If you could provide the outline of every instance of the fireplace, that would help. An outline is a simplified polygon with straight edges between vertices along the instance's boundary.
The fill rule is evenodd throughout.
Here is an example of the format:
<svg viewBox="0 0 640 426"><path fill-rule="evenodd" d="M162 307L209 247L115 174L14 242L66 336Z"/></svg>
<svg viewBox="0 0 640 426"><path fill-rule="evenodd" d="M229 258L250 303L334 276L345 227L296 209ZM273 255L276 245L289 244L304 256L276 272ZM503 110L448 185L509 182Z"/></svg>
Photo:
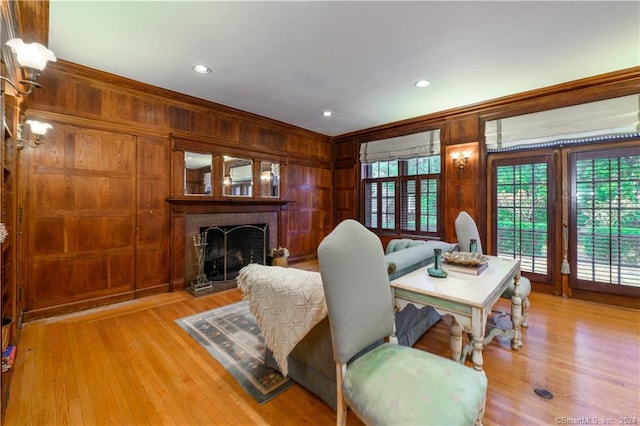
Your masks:
<svg viewBox="0 0 640 426"><path fill-rule="evenodd" d="M228 281L236 278L241 268L251 263L266 264L269 238L269 225L265 224L252 224L228 226L213 226L200 228L200 240L204 242L202 261L202 272L208 281L215 283Z"/></svg>
<svg viewBox="0 0 640 426"><path fill-rule="evenodd" d="M223 235L233 228L244 225L264 227L264 256L261 260L255 249L246 251L241 256L244 262L264 263L271 247L286 246L286 213L288 201L272 199L261 199L257 200L247 199L209 199L202 197L181 197L169 199L171 207L171 233L172 237L171 256L171 278L172 290L187 290L193 293L193 283L199 281L209 282L210 278L204 271L204 264L198 260L198 251L194 244L194 238L202 237L201 233L208 228L220 228L212 234ZM212 289L197 293L202 294L220 291L236 287L235 276L231 278L229 271L235 267L227 265L227 280L210 281ZM212 278L221 275L216 260L216 272L213 272L213 261L209 274ZM202 254L205 258L207 254L203 249ZM231 275L238 273L231 271ZM236 256L235 262L239 262Z"/></svg>

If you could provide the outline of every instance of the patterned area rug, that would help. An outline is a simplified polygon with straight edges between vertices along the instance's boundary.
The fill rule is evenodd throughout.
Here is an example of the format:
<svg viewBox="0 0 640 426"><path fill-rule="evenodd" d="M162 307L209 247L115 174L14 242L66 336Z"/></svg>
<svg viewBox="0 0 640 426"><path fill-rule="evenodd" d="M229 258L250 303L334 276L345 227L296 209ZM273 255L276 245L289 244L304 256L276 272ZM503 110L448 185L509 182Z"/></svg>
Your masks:
<svg viewBox="0 0 640 426"><path fill-rule="evenodd" d="M285 378L277 371L265 366L264 357L265 346L264 340L246 301L237 303L176 320L176 323L188 333L210 353L239 383L253 398L261 404L268 401L287 389L294 383L291 379Z"/></svg>

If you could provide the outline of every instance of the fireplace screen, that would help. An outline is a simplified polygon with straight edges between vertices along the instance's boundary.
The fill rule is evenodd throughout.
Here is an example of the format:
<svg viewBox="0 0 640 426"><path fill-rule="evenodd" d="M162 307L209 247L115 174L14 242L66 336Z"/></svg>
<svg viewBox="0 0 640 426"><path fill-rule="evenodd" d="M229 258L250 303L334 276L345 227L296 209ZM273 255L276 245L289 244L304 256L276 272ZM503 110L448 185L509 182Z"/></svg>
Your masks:
<svg viewBox="0 0 640 426"><path fill-rule="evenodd" d="M251 263L256 263L266 265L269 237L269 229L268 224L249 224L245 225L223 226L200 227L200 240L206 242L203 251L201 270L208 280L213 282L228 281L236 278L241 268Z"/></svg>

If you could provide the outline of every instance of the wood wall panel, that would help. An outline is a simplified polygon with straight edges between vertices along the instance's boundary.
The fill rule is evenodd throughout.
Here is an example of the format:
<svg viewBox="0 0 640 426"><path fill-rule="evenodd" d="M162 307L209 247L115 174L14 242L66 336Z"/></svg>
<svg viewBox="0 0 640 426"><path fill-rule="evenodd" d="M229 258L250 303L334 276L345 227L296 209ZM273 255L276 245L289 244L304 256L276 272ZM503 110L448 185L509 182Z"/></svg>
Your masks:
<svg viewBox="0 0 640 426"><path fill-rule="evenodd" d="M49 143L38 149L28 149L24 151L27 172L28 194L24 201L25 233L30 261L26 263L26 275L28 279L27 317L55 306L58 313L75 302L130 292L134 289L135 181L135 138L129 135L75 127L53 122L55 130L49 137L58 143Z"/></svg>
<svg viewBox="0 0 640 426"><path fill-rule="evenodd" d="M333 163L334 210L333 211L334 222L337 224L346 219L359 219L359 202L358 198L360 182L359 179L359 142L358 138L335 138L334 142L332 155Z"/></svg>
<svg viewBox="0 0 640 426"><path fill-rule="evenodd" d="M130 93L114 91L105 92L96 90L98 92L103 94L104 102L106 109L105 114L107 118L122 120L127 120L154 125L159 125L164 120L164 110L162 106L150 99L146 99L142 96L135 96ZM83 85L81 90L85 90Z"/></svg>
<svg viewBox="0 0 640 426"><path fill-rule="evenodd" d="M46 241L46 244L40 244L33 247L31 255L34 256L43 256L52 255L65 252L66 242L64 228L65 219L62 217L47 217L34 222L31 228L32 232L40 236L41 240Z"/></svg>
<svg viewBox="0 0 640 426"><path fill-rule="evenodd" d="M443 224L442 231L444 240L457 242L454 223L460 211L466 211L475 219L483 242L483 247L486 247L486 240L484 236L486 212L481 207L483 200L483 186L477 183L482 182L479 142L458 143L445 146L443 151L444 171L444 194L443 207L441 216ZM463 152L468 150L471 154L468 162L462 170L454 166L451 157L452 152ZM469 117L465 117L462 121L466 121Z"/></svg>
<svg viewBox="0 0 640 426"><path fill-rule="evenodd" d="M278 151L283 151L286 147L285 148L286 136L282 133L271 129L263 128L259 128L257 136L261 146L266 148L271 149Z"/></svg>
<svg viewBox="0 0 640 426"><path fill-rule="evenodd" d="M169 166L170 154L169 146L166 138L142 136L137 138L137 185L136 200L137 204L136 213L136 271L135 288L137 294L144 295L167 291L169 287L169 229L170 211L166 200L170 193L170 176L167 172Z"/></svg>
<svg viewBox="0 0 640 426"><path fill-rule="evenodd" d="M336 168L334 171L334 221L338 223L348 218L357 219L358 215L357 209L358 205L357 194L357 185L354 185L354 182L358 182L358 174L355 166L345 168Z"/></svg>
<svg viewBox="0 0 640 426"><path fill-rule="evenodd" d="M288 206L287 223L287 240L288 248L293 259L308 258L316 255L317 244L333 229L332 206L331 170L322 168L311 168L295 164L289 164L287 168L287 198L293 202Z"/></svg>
<svg viewBox="0 0 640 426"><path fill-rule="evenodd" d="M77 108L89 112L87 113L98 115L102 109L102 91L95 87L83 85L74 85L76 95L75 100L75 104Z"/></svg>
<svg viewBox="0 0 640 426"><path fill-rule="evenodd" d="M27 115L52 123L56 127L37 150L25 149L25 197L33 196L25 212L29 231L25 235L29 249L23 262L29 273L25 274L30 304L26 319L184 287L184 244L174 249L171 242L184 237L183 218L177 217L172 221L168 198L182 194L181 170L172 170L182 159L182 152L174 151L176 137L217 155L242 153L251 158L282 162L282 200L291 201L294 211L278 207L279 242L288 245L293 259L314 257L320 240L332 229L331 138L248 113L73 64L61 60L50 65L40 80L44 88L31 95ZM48 278L49 291L37 282L43 280L47 269L60 272ZM128 256L130 263L121 265L122 274L116 273L116 265ZM91 252L82 236L90 236L95 243ZM92 273L100 277L89 284L81 282ZM252 200L250 209L260 211L260 199ZM41 246L38 232L51 242ZM41 231L49 226L56 226L63 231ZM118 227L107 238L104 229ZM90 254L97 258L85 261Z"/></svg>
<svg viewBox="0 0 640 426"><path fill-rule="evenodd" d="M444 130L446 135L445 137L449 144L465 143L477 141L481 138L481 131L479 123L479 118L477 113L474 113L456 117L453 119L447 120Z"/></svg>
<svg viewBox="0 0 640 426"><path fill-rule="evenodd" d="M341 160L347 160L352 162L356 159L359 154L358 151L359 149L358 140L354 138L352 139L341 139L339 138L334 141L333 157L334 161L338 162Z"/></svg>
<svg viewBox="0 0 640 426"><path fill-rule="evenodd" d="M193 112L188 110L184 108L173 106L169 106L169 126L171 129L184 131L185 132L190 132L193 119Z"/></svg>
<svg viewBox="0 0 640 426"><path fill-rule="evenodd" d="M152 246L143 246L138 248L138 254L136 257L136 296L144 296L168 291L169 285L169 256L167 247L163 246L156 248Z"/></svg>
<svg viewBox="0 0 640 426"><path fill-rule="evenodd" d="M237 142L239 139L239 125L238 121L233 119L233 117L228 116L225 114L216 114L216 118L214 127L214 131L213 135L215 138L225 140Z"/></svg>

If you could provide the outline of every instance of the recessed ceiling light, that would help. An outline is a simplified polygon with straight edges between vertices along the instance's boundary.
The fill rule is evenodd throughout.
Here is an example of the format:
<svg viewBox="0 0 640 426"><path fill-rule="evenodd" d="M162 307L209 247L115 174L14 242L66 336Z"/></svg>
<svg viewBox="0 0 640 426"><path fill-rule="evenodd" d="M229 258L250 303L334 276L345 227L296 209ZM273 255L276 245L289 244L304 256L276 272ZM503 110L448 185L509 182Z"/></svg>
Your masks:
<svg viewBox="0 0 640 426"><path fill-rule="evenodd" d="M415 83L415 86L419 88L423 88L429 86L430 82L426 80L420 80Z"/></svg>
<svg viewBox="0 0 640 426"><path fill-rule="evenodd" d="M209 67L205 65L200 64L196 64L192 66L193 71L203 74L207 74L212 72L212 69Z"/></svg>
<svg viewBox="0 0 640 426"><path fill-rule="evenodd" d="M323 111L322 114L324 117L330 117L334 114L331 111L327 110L328 111Z"/></svg>

